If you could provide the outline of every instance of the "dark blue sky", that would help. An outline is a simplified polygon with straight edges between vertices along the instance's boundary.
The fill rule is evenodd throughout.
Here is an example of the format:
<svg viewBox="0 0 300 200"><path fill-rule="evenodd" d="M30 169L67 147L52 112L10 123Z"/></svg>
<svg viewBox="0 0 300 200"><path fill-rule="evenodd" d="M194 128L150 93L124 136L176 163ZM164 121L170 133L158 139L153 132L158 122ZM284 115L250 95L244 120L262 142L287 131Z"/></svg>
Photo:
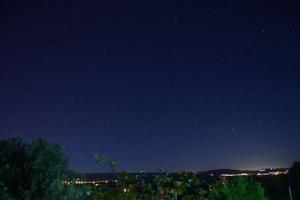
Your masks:
<svg viewBox="0 0 300 200"><path fill-rule="evenodd" d="M300 60L300 25L297 1L282 1L278 3L271 1L193 1L98 1L94 0L70 1L17 1L3 0L0 5L1 16L0 23L0 139L18 135L28 139L42 137L62 145L70 159L71 167L82 172L106 170L94 165L94 153L99 152L118 162L118 170L135 170L155 171L161 168L174 171L179 169L198 170L217 168L237 168L286 167L299 158L300 152Z"/></svg>

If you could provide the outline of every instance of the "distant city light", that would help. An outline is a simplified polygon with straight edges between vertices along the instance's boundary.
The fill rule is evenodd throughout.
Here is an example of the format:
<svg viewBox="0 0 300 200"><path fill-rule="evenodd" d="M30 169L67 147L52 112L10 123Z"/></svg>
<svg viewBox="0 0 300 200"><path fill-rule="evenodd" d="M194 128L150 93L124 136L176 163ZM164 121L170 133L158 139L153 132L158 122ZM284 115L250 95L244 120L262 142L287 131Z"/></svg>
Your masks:
<svg viewBox="0 0 300 200"><path fill-rule="evenodd" d="M269 169L262 169L255 171L250 171L238 173L226 173L218 174L210 173L209 176L214 177L212 176L228 177L247 176L279 176L288 174L288 169L275 169L271 168ZM116 179L107 179L101 180L97 179L93 180L76 179L75 181L65 181L62 183L66 184L71 185L69 184L88 185L93 185L97 186L105 184L109 184L111 183L113 184L118 182L118 180ZM127 192L130 190L127 188L123 188L123 192ZM189 180L190 183L193 180Z"/></svg>

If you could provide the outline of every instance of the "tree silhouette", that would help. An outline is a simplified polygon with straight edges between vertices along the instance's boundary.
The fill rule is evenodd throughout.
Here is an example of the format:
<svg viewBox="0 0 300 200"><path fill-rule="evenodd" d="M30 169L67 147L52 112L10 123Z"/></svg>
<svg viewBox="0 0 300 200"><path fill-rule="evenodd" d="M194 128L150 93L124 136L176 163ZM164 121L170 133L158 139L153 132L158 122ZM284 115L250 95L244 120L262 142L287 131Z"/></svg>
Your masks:
<svg viewBox="0 0 300 200"><path fill-rule="evenodd" d="M107 157L97 153L95 155L96 160L95 161L96 164L103 164L109 167L109 168L111 172L115 172L116 162L109 159Z"/></svg>
<svg viewBox="0 0 300 200"><path fill-rule="evenodd" d="M70 174L72 173L68 167L68 158L64 155L61 147L53 144L41 139L37 139L30 143L23 142L21 138L13 138L4 141L0 141L0 199L31 200L69 200L84 199L85 194L80 194L72 187L76 187L72 183ZM63 184L65 180L70 180L69 184Z"/></svg>

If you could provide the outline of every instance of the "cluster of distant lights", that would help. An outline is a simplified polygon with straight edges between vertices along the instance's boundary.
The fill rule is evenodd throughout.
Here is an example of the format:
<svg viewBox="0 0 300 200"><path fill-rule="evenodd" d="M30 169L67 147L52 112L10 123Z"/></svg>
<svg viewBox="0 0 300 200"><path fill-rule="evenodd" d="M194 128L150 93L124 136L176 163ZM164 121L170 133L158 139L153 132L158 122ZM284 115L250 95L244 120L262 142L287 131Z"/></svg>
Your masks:
<svg viewBox="0 0 300 200"><path fill-rule="evenodd" d="M277 176L284 175L288 174L288 170L287 169L285 170L275 170L271 169L271 171L269 171L265 169L261 169L261 170L258 171L260 172L245 173L241 173L225 174L220 174L221 177L228 177L245 176ZM214 176L214 174L211 174L211 176Z"/></svg>
<svg viewBox="0 0 300 200"><path fill-rule="evenodd" d="M211 172L210 176L230 177L249 176L277 176L289 174L287 169L282 170L264 169L260 169L262 170L252 172L244 173L246 172L240 173L227 173L229 174L224 173L222 174L216 175L212 173ZM77 179L74 181L64 181L64 184L68 184L68 185L72 184L83 185L93 185L97 186L110 183L116 183L119 181L117 180L92 180L94 181ZM124 189L124 192L127 192L127 189Z"/></svg>
<svg viewBox="0 0 300 200"><path fill-rule="evenodd" d="M119 181L117 180L100 180L92 181L82 180L78 178L74 181L64 181L63 183L68 185L72 184L76 183L74 184L81 185L95 185L95 186L111 183L116 183Z"/></svg>

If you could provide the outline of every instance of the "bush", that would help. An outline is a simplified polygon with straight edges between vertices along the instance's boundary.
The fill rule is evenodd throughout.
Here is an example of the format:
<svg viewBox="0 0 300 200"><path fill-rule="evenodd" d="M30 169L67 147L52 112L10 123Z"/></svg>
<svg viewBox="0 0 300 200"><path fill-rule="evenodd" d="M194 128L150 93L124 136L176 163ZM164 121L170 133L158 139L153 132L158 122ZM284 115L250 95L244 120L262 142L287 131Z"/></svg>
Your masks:
<svg viewBox="0 0 300 200"><path fill-rule="evenodd" d="M31 200L66 200L70 199L74 200L83 198L87 194L77 193L73 184L67 185L62 182L70 178L71 171L68 167L68 159L63 153L62 149L59 145L55 145L41 139L34 140L32 143L23 142L20 138L13 138L4 141L0 141L0 178L1 182L0 187L0 199Z"/></svg>
<svg viewBox="0 0 300 200"><path fill-rule="evenodd" d="M255 182L241 177L238 177L228 181L224 180L221 180L217 182L217 183L212 186L209 197L209 200L265 200L267 199L264 193L264 190L260 184L260 183Z"/></svg>

